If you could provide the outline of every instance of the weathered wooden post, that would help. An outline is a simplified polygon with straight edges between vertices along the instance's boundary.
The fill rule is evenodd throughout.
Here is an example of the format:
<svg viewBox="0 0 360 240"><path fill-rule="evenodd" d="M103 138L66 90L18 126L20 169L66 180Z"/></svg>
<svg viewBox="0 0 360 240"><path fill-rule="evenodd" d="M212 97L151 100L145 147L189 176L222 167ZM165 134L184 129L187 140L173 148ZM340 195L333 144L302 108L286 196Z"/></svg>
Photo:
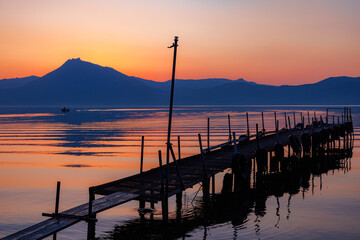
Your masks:
<svg viewBox="0 0 360 240"><path fill-rule="evenodd" d="M181 151L180 140L180 136L178 136L178 158L180 161L181 157Z"/></svg>
<svg viewBox="0 0 360 240"><path fill-rule="evenodd" d="M168 193L170 169L169 165L170 157L171 137L171 133L172 113L173 109L174 89L175 78L176 60L177 51L178 43L177 45L178 40L178 36L174 36L174 43L169 47L167 48L174 48L173 63L172 73L171 90L170 97L169 116L168 127L167 140L167 144L166 142L167 147L166 160L167 168L166 175L167 173L166 182L166 197L168 197Z"/></svg>
<svg viewBox="0 0 360 240"><path fill-rule="evenodd" d="M160 191L161 200L162 212L163 221L167 222L168 220L168 199L166 195L165 197L164 180L164 176L162 166L162 159L161 150L158 150L159 161L160 177L161 190Z"/></svg>
<svg viewBox="0 0 360 240"><path fill-rule="evenodd" d="M141 141L141 153L140 170L141 186L141 191L143 195L145 192L145 185L143 177L143 164L144 148L144 136L142 136ZM140 199L139 202L139 207L140 209L145 207L145 201L144 201Z"/></svg>
<svg viewBox="0 0 360 240"><path fill-rule="evenodd" d="M309 111L307 111L308 119L308 123L310 126L310 118Z"/></svg>
<svg viewBox="0 0 360 240"><path fill-rule="evenodd" d="M88 217L91 218L93 217L93 210L92 212L93 204L94 199L95 201L95 197L94 188L93 187L89 187L89 198Z"/></svg>
<svg viewBox="0 0 360 240"><path fill-rule="evenodd" d="M296 117L295 112L293 112L294 122L294 129L296 126Z"/></svg>
<svg viewBox="0 0 360 240"><path fill-rule="evenodd" d="M315 110L314 112L314 117L315 121L317 121L316 114Z"/></svg>
<svg viewBox="0 0 360 240"><path fill-rule="evenodd" d="M287 119L286 112L284 113L285 117L285 124L287 130L288 128Z"/></svg>
<svg viewBox="0 0 360 240"><path fill-rule="evenodd" d="M212 195L215 195L215 175L213 172L211 179L212 177Z"/></svg>
<svg viewBox="0 0 360 240"><path fill-rule="evenodd" d="M236 141L237 143L235 132L233 132L233 137L234 141L233 139L234 145L234 155L238 154L237 153L237 146Z"/></svg>
<svg viewBox="0 0 360 240"><path fill-rule="evenodd" d="M228 114L228 123L229 137L229 143L230 145L232 140L231 131L231 127L230 118L230 114Z"/></svg>
<svg viewBox="0 0 360 240"><path fill-rule="evenodd" d="M265 134L265 130L264 121L264 117L263 112L261 112L262 118L262 130L263 134Z"/></svg>
<svg viewBox="0 0 360 240"><path fill-rule="evenodd" d="M208 152L210 152L210 118L208 118L207 121L207 142Z"/></svg>
<svg viewBox="0 0 360 240"><path fill-rule="evenodd" d="M142 136L141 141L141 154L140 169L140 174L142 174L143 170L143 159L144 145L144 136Z"/></svg>
<svg viewBox="0 0 360 240"><path fill-rule="evenodd" d="M200 150L202 161L203 173L205 179L207 175L206 171L206 168L204 154L202 146L201 134L199 132L198 137Z"/></svg>
<svg viewBox="0 0 360 240"><path fill-rule="evenodd" d="M246 112L247 128L247 134L249 138L250 136L249 123L248 112Z"/></svg>
<svg viewBox="0 0 360 240"><path fill-rule="evenodd" d="M328 124L328 107L326 110L326 124Z"/></svg>
<svg viewBox="0 0 360 240"><path fill-rule="evenodd" d="M256 139L257 149L259 149L259 136L258 129L258 125L256 122Z"/></svg>
<svg viewBox="0 0 360 240"><path fill-rule="evenodd" d="M288 123L290 131L292 128L291 127L291 123L289 115L288 117Z"/></svg>
<svg viewBox="0 0 360 240"><path fill-rule="evenodd" d="M277 128L277 124L276 111L274 112L275 122L274 120L275 124L275 131Z"/></svg>
<svg viewBox="0 0 360 240"><path fill-rule="evenodd" d="M58 215L59 211L59 206L60 190L60 186L61 182L59 180L57 183L56 197L55 208L55 215Z"/></svg>

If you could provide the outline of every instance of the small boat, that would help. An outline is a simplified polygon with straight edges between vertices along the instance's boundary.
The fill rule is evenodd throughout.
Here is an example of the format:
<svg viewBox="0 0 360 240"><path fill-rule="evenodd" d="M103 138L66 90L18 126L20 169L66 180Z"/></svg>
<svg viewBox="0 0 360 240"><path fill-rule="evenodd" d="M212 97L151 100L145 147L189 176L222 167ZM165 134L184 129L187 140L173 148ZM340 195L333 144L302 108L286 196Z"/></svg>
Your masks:
<svg viewBox="0 0 360 240"><path fill-rule="evenodd" d="M65 107L60 110L64 113L71 111L70 110L70 109Z"/></svg>

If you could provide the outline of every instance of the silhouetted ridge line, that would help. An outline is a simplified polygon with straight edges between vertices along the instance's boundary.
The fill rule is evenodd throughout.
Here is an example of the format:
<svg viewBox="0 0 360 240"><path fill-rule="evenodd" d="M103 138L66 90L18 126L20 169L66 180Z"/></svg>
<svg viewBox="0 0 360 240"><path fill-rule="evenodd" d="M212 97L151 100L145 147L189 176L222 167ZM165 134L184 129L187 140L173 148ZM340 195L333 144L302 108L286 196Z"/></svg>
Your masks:
<svg viewBox="0 0 360 240"><path fill-rule="evenodd" d="M135 106L166 105L169 97L170 82L159 82L128 76L112 68L99 65L84 61L78 58L68 60L58 68L42 77L32 77L0 80L0 105L5 106L114 106ZM175 94L174 103L185 105L297 105L319 105L353 105L360 104L360 77L349 77L343 76L328 78L317 83L294 86L275 86L259 84L242 79L232 80L220 78L213 78L193 80L177 79L175 85Z"/></svg>

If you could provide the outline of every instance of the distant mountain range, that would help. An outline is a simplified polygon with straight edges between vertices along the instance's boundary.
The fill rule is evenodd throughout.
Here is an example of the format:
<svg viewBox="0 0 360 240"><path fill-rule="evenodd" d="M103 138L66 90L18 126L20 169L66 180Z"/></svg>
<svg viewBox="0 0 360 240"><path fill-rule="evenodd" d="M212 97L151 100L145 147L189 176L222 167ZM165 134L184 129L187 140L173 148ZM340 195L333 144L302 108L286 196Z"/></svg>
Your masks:
<svg viewBox="0 0 360 240"><path fill-rule="evenodd" d="M68 60L59 68L41 77L32 76L24 78L6 79L0 80L0 106L132 106L167 105L169 100L170 82L159 82L128 76L108 67L104 67L78 59ZM332 77L316 83L294 86L278 86L264 85L246 81L244 79L232 80L219 78L194 80L183 80L177 79L175 83L175 104L182 105L268 105L272 104L285 105L301 104L318 105L342 104L347 105L360 104L360 77L347 77Z"/></svg>

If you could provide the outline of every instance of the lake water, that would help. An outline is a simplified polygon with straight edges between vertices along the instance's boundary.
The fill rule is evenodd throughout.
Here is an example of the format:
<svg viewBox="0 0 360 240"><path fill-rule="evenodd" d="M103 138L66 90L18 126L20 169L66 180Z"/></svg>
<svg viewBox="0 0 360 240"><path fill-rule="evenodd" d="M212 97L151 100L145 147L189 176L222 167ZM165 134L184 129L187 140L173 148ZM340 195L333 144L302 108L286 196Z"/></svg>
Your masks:
<svg viewBox="0 0 360 240"><path fill-rule="evenodd" d="M1 107L0 112L0 238L44 220L40 213L47 212L54 212L56 185L56 181L61 181L60 211L70 208L88 201L88 187L125 177L139 172L141 136L145 136L144 169L150 169L158 166L157 150L165 151L168 115L168 109L161 107L132 109L128 108L97 109L93 108L73 108L69 113L63 114L59 108L11 108ZM183 205L180 219L176 219L176 210L175 197L170 198L170 216L173 220L166 228L160 223L161 215L161 205L156 203L152 221L148 215L141 221L138 211L138 202L132 201L101 213L97 215L96 236L101 239L298 239L360 239L360 152L359 147L360 107L352 106L352 113L354 124L355 140L351 158L343 160L344 165L316 174L305 168L307 178L300 176L301 186L297 192L265 195L262 199L241 195L221 196L222 180L226 171L216 176L216 196L210 207L203 203L199 184L183 193ZM313 118L315 110L318 118L326 116L326 106L258 106L252 107L233 106L192 107L175 107L172 133L174 146L177 152L177 136L181 137L181 156L185 157L199 153L197 133L201 133L203 137L203 144L206 148L207 118L210 117L210 146L228 141L228 129L227 114L231 115L231 129L238 135L246 133L246 123L245 112L249 112L250 130L254 134L256 122L261 125L261 112L264 112L265 128L269 131L274 129L274 111L276 111L281 128L284 126L284 111L291 117L296 111L296 122L300 122L300 112L304 115L307 122L307 110ZM87 223L81 222L56 234L58 239L87 239ZM329 109L329 121L332 122L332 115L340 115L343 110Z"/></svg>

